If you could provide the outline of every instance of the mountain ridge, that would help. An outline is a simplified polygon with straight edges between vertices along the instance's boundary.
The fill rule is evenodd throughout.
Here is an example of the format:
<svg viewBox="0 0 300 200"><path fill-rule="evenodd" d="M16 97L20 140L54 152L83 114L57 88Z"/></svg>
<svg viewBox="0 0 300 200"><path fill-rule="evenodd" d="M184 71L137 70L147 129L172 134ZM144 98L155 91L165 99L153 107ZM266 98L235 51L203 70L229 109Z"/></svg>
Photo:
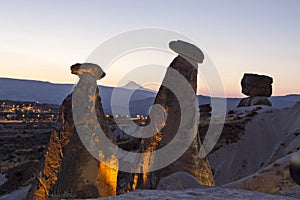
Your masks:
<svg viewBox="0 0 300 200"><path fill-rule="evenodd" d="M53 83L47 81L6 78L0 78L0 99L5 100L27 101L54 104L61 104L64 98L71 93L75 84ZM99 85L100 93L102 100L105 113L112 114L112 108L119 114L123 115L126 114L129 106L130 114L134 115L138 113L140 114L147 115L150 108L153 103L156 96L156 92L142 87L133 92L132 88L120 87L112 87ZM269 97L275 108L280 108L289 107L294 106L295 102L300 101L300 94L290 94L283 96L275 96ZM234 97L232 98L226 98L228 110L235 108L241 98ZM210 104L211 98L218 99L224 99L219 97L212 97L201 95L197 95L199 104ZM118 98L114 98L113 105L111 105L113 95L119 96ZM131 93L132 95L127 103L125 100Z"/></svg>

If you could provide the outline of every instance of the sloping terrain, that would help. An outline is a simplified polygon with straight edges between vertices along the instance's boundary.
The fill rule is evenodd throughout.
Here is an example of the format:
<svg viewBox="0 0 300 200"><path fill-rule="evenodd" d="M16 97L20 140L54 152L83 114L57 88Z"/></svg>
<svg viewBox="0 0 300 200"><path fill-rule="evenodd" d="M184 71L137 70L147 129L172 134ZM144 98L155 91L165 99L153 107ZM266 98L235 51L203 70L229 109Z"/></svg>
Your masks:
<svg viewBox="0 0 300 200"><path fill-rule="evenodd" d="M199 200L197 199L206 200L238 200L242 199L253 200L292 200L297 198L278 196L272 195L251 191L242 190L234 189L229 189L217 187L206 187L208 188L198 189L176 190L139 190L126 194L115 197L103 198L100 199L115 200L124 200L128 199L145 200L159 200L176 199L187 200L185 199L194 200Z"/></svg>
<svg viewBox="0 0 300 200"><path fill-rule="evenodd" d="M291 108L279 110L266 107L257 112L257 115L250 121L246 124L244 133L241 133L242 135L239 140L234 143L224 144L223 147L214 152L209 155L210 162L215 172L215 177L217 185L221 185L232 182L251 175L263 168L271 164L276 160L281 158L290 153L297 150L299 147L298 139L293 142L293 137L298 137L295 133L296 130L300 130L300 102ZM234 112L240 112L239 108Z"/></svg>

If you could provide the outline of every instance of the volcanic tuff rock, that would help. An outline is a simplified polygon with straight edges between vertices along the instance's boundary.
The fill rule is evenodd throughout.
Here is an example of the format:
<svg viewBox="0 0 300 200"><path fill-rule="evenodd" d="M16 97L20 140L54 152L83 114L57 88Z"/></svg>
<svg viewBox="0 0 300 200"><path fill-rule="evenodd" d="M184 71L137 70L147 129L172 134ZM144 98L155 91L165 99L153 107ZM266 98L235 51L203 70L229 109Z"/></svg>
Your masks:
<svg viewBox="0 0 300 200"><path fill-rule="evenodd" d="M182 41L175 41L170 43L170 48L180 54L172 62L168 68L162 84L156 97L148 119L148 123L155 132L154 136L142 139L140 153L144 153L145 155L140 162L141 174L128 174L126 176L122 173L123 180L118 180L118 182L122 181L124 187L119 189L124 192L136 189L156 189L158 184L161 179L177 172L182 171L190 174L195 177L203 185L214 185L214 181L211 169L207 158L199 158L198 153L200 149L200 141L197 133L198 127L195 111L198 103L192 104L197 101L195 95L197 87L197 74L198 64L203 62L204 56L200 49L193 45ZM187 145L187 149L181 156L170 164L153 172L149 172L154 167L165 161L165 159L157 157L156 150L166 147L171 141L175 143L177 148L180 148L187 143L185 141L190 138L191 144ZM175 138L180 131L185 136L179 140ZM178 79L177 75L184 78L185 85ZM163 108L164 112L158 111L156 106ZM180 103L180 97L184 101ZM180 125L182 123L184 130ZM175 153L178 149L174 149ZM168 154L164 156L172 156ZM123 179L127 176L127 180Z"/></svg>
<svg viewBox="0 0 300 200"><path fill-rule="evenodd" d="M249 190L261 192L271 194L277 194L282 195L287 190L293 188L297 186L291 177L289 170L289 159L292 155L287 155L274 162L266 167L262 168L255 173L251 175L241 179L235 182L232 182L223 186L225 187L239 189ZM293 195L288 195L291 196Z"/></svg>
<svg viewBox="0 0 300 200"><path fill-rule="evenodd" d="M251 74L245 73L241 82L242 89L242 93L248 96L252 97L259 96L270 97L272 94L272 86L273 80L271 77L263 75Z"/></svg>
<svg viewBox="0 0 300 200"><path fill-rule="evenodd" d="M169 89L163 86L162 85L156 97L154 104L158 104L162 106L167 113L167 118L165 124L155 137L143 141L144 152L152 152L165 146L172 140L179 131L184 131L185 137L187 138L192 136L193 132L193 121L197 117L192 113L195 109L194 105L188 104L184 105L184 103L179 101L178 96L181 94L175 94ZM178 171L183 171L195 176L202 185L214 185L213 175L207 158L200 159L198 155L200 148L200 144L199 135L197 134L188 148L177 160L165 167L154 172L148 173L144 173L143 179L144 187L147 188L156 188L160 179ZM172 78L172 70L176 70L180 74L187 80L195 95L197 87L197 72L198 66L197 61L190 59L187 60L180 55L173 60L166 73L163 84L170 82L170 85L175 85L182 92L187 92L186 88L182 88L183 86L179 84L174 80ZM156 159L153 153L145 162L151 165L156 164L151 162L152 159ZM182 119L185 129L178 129ZM188 109L189 113L185 117L183 111ZM178 146L182 146L184 141L179 141ZM157 122L158 129L161 128L159 122ZM190 101L193 102L193 97L185 97L187 98L191 98ZM196 126L196 133L197 129L198 124Z"/></svg>
<svg viewBox="0 0 300 200"><path fill-rule="evenodd" d="M161 178L158 184L157 189L162 190L179 190L191 188L197 188L206 187L201 185L195 177L188 173L184 172L176 172L164 178Z"/></svg>
<svg viewBox="0 0 300 200"><path fill-rule="evenodd" d="M249 97L241 99L241 100L237 107L246 107L250 106L261 105L272 106L272 104L268 98L266 97L257 96L253 97Z"/></svg>
<svg viewBox="0 0 300 200"><path fill-rule="evenodd" d="M257 105L261 105L272 106L272 104L268 99L267 97L270 97L272 94L272 86L273 80L271 77L263 75L251 74L247 74L246 72L243 77L241 83L242 89L242 93L250 97L246 98L242 98L240 102L237 107L245 107Z"/></svg>
<svg viewBox="0 0 300 200"><path fill-rule="evenodd" d="M90 154L82 143L78 134L75 128L72 109L72 96L74 92L83 93L89 90L89 84L96 85L96 79L99 79L103 77L103 73L100 67L92 64L76 64L71 67L72 73L76 74L80 76L80 80L77 85L72 94L68 95L61 105L59 113L57 126L51 136L41 168L36 180L31 189L26 199L34 199L43 200L56 195L66 195L71 198L83 198L102 197L115 195L116 181L116 174L115 170L109 168L101 163ZM97 118L101 127L108 136L113 136L106 122L100 98L98 95L98 89L93 92L94 96L85 97L90 100L94 100ZM87 75L92 81L85 80ZM87 87L85 88L79 88L79 85ZM80 65L83 69L81 72ZM110 177L106 176L110 173Z"/></svg>
<svg viewBox="0 0 300 200"><path fill-rule="evenodd" d="M86 102L78 105L93 105L93 100L95 104L98 121L105 133L113 143L112 134L105 120L100 98L97 91L91 94L90 88L96 86L96 79L101 79L104 75L101 69L90 63L82 64L76 64L71 67L72 73L78 75L80 79L72 94L67 97L61 107L58 122L58 126L52 135L42 167L37 180L27 198L35 197L35 199L46 199L49 195L66 194L73 198L101 197L113 195L118 191L121 193L136 189L156 188L159 180L162 178L179 171L184 171L196 177L199 182L204 185L213 185L214 183L212 172L208 162L207 158L199 158L198 153L200 149L200 143L197 126L198 126L195 112L197 104L196 94L197 84L197 73L198 63L202 63L204 56L200 49L193 45L180 41L170 43L170 47L181 54L175 58L168 69L162 85L167 85L173 89L161 86L154 103L160 105L160 108L164 108L164 112L159 112L153 107L148 118L152 125L147 130L159 131L154 136L143 139L141 145L137 151L150 155L141 158L141 174L132 174L118 171L118 181L116 168L111 168L98 162L85 148L80 139L76 129L80 130L81 126L75 128L72 109L72 96L79 94L81 98L79 102ZM183 133L180 139L176 139L175 147L179 148L187 143L186 138L191 142L187 144L187 149L180 154L178 159L171 164L159 170L152 172L146 171L158 163L152 161L156 161L155 151L165 146L174 139L178 131ZM116 165L115 158L104 158L110 160ZM87 112L82 118L90 119ZM184 102L178 102L181 97ZM166 122L162 116L166 116L167 113ZM183 77L180 83L179 77ZM92 128L95 128L92 121ZM102 156L103 152L98 152Z"/></svg>

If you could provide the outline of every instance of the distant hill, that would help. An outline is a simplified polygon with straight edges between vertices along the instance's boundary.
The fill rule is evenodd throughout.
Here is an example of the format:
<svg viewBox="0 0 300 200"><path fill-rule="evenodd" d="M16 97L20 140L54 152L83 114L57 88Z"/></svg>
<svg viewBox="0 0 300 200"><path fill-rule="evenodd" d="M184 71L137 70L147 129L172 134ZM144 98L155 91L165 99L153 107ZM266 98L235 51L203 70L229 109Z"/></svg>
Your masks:
<svg viewBox="0 0 300 200"><path fill-rule="evenodd" d="M6 78L0 78L0 99L5 100L30 101L53 104L61 104L64 98L72 91L74 84L56 84L48 82L29 80L25 80ZM115 114L119 114L123 115L126 114L126 106L128 103L124 100L132 94L129 105L131 115L133 116L138 113L140 114L147 115L150 108L154 101L156 94L156 92L142 87L134 82L130 82L122 87L118 88L103 86L99 86L100 93L105 113L111 114L113 109ZM294 106L295 102L300 101L300 95L293 94L295 95L279 96L270 97L274 107L281 108ZM227 98L227 109L230 110L237 106L241 98ZM210 103L211 97L199 95L197 96L199 104L205 104ZM119 98L114 98L113 107L111 105L111 100L113 94ZM138 87L138 90L134 91L134 89Z"/></svg>
<svg viewBox="0 0 300 200"><path fill-rule="evenodd" d="M72 91L73 85L71 84L55 84L48 82L39 81L31 80L24 80L4 78L0 78L0 99L4 99L20 101L34 101L32 102L38 101L44 103L56 104L60 104L66 95Z"/></svg>
<svg viewBox="0 0 300 200"><path fill-rule="evenodd" d="M56 84L48 82L31 80L25 80L6 78L0 78L0 99L4 100L27 101L34 102L39 101L40 103L57 104L61 104L63 100L67 95L71 93L74 86L74 84ZM142 88L135 91L129 88L129 89L121 87L122 88L117 88L105 86L99 86L100 94L102 101L105 113L111 114L112 110L111 105L111 100L113 93L119 97L114 99L114 107L117 113L122 115L124 113L124 107L129 104L125 102L124 98L129 95L132 94L130 101L141 101L145 99L154 98L156 93L150 90ZM141 113L133 107L130 113ZM132 82L130 85L132 86Z"/></svg>

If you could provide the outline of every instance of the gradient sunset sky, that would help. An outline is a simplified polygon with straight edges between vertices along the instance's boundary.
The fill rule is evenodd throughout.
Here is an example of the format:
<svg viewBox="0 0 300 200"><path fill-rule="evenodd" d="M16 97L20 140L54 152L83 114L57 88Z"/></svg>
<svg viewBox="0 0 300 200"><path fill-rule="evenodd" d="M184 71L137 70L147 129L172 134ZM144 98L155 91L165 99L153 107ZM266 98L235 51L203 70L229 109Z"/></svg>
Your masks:
<svg viewBox="0 0 300 200"><path fill-rule="evenodd" d="M103 0L71 1L47 0L37 1L0 1L0 66L1 70L0 77L40 80L56 83L74 83L77 78L70 74L69 65L79 62L84 62L89 55L98 45L117 34L135 29L146 27L153 27L174 30L193 39L209 56L218 70L223 81L226 93L230 97L242 97L240 81L244 73L248 72L269 75L274 78L273 95L300 94L299 78L300 74L300 0L212 0L208 1L192 0ZM106 85L115 85L116 81L113 74L107 74L106 78L100 83ZM207 94L206 90L200 88L200 93Z"/></svg>

